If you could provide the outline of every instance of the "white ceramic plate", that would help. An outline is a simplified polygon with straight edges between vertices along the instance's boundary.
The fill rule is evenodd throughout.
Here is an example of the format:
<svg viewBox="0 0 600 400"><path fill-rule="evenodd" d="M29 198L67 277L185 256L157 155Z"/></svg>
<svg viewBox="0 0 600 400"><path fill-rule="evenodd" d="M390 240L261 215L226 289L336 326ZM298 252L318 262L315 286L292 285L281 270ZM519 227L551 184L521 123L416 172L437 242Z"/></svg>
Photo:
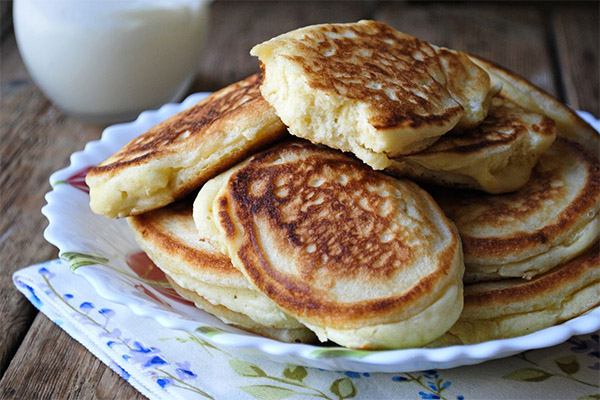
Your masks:
<svg viewBox="0 0 600 400"><path fill-rule="evenodd" d="M332 370L347 370L359 372L404 372L431 369L441 369L479 363L487 360L509 356L527 350L551 346L563 342L573 335L590 333L600 329L600 307L567 322L521 337L476 344L433 349L414 349L379 351L357 351L343 348L284 343L252 334L229 326L182 299L171 289L161 271L154 267L138 247L124 220L112 220L93 213L89 207L89 199L84 179L87 170L105 159L139 134L176 113L190 107L206 96L205 92L190 96L180 104L168 104L155 111L144 112L133 122L111 126L104 131L101 140L88 143L83 151L71 155L71 165L53 174L49 180L54 189L46 195L47 205L41 210L50 222L44 234L47 241L58 247L62 258L69 260L75 273L88 279L100 295L111 301L128 306L134 313L153 319L170 328L196 332L215 345L257 354L277 361Z"/></svg>

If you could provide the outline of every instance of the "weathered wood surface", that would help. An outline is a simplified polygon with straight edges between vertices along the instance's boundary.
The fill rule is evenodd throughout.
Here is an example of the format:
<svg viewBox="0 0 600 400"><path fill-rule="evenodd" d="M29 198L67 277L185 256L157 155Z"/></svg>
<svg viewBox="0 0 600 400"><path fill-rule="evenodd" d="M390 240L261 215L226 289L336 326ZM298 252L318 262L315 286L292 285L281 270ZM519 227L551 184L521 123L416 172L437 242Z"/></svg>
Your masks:
<svg viewBox="0 0 600 400"><path fill-rule="evenodd" d="M498 5L468 3L459 5L453 4L442 4L432 7L426 4L408 5L402 8L392 3L376 9L375 18L391 25L397 29L424 39L441 46L462 50L495 62L508 68L521 75L552 94L556 94L555 81L555 72L552 67L544 24L544 8L532 6L510 7Z"/></svg>
<svg viewBox="0 0 600 400"><path fill-rule="evenodd" d="M72 339L43 315L39 313L5 374L0 387L0 399L89 399L96 398L105 399L145 399L135 389L108 368L81 345Z"/></svg>
<svg viewBox="0 0 600 400"><path fill-rule="evenodd" d="M23 66L16 48L14 36L2 42L1 65L2 82L1 86L0 113L2 124L0 168L1 205L0 236L0 316L0 374L4 371L12 356L34 318L36 311L25 298L16 292L11 279L12 272L27 265L57 257L57 250L43 239L42 232L47 224L39 209L45 204L44 195L50 188L48 178L50 173L68 164L69 153L79 150L89 141L99 136L101 128L85 125L66 117L43 96L30 80Z"/></svg>
<svg viewBox="0 0 600 400"><path fill-rule="evenodd" d="M600 116L600 74L599 70L600 26L600 16L599 3L595 2L586 7L578 6L556 8L552 13L552 24L557 47L557 56L565 93L565 101L574 108L590 112L597 117Z"/></svg>
<svg viewBox="0 0 600 400"><path fill-rule="evenodd" d="M256 44L293 29L311 24L330 22L351 22L370 17L371 2L353 2L349 3L337 2L283 2L275 4L271 2L216 2L211 9L211 32L204 50L198 73L198 77L193 86L194 91L214 91L259 71L258 59L249 55L250 49Z"/></svg>
<svg viewBox="0 0 600 400"><path fill-rule="evenodd" d="M549 92L559 96L575 107L599 114L598 97L598 4L592 2L571 6L529 3L524 6L516 4L435 3L321 2L216 2L211 7L211 30L200 63L198 74L191 91L213 91L258 71L258 62L248 54L252 45L291 29L313 23L354 21L363 18L373 18L389 23L398 29L438 44L471 52L508 67ZM53 106L33 84L20 59L13 35L3 37L0 52L0 213L0 346L0 398L15 399L57 398L74 399L103 398L142 398L137 392L30 305L12 286L11 273L27 265L56 257L56 249L44 241L41 233L47 224L39 210L45 203L43 196L50 188L47 182L50 173L68 164L69 155L100 135L102 127L85 124L66 116Z"/></svg>

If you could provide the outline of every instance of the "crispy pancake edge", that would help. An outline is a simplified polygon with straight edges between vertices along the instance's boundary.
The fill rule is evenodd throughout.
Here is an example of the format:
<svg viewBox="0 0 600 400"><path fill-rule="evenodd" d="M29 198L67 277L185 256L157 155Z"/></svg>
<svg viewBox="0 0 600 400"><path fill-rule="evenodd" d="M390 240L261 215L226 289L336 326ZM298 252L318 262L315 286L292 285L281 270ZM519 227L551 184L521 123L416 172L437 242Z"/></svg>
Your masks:
<svg viewBox="0 0 600 400"><path fill-rule="evenodd" d="M439 144L450 138L450 135L445 135L437 142L429 148L419 152L405 156L410 159L411 156L417 156L422 155L433 156L442 155L446 153L453 154L458 154L463 156L478 152L482 149L492 149L498 147L505 146L519 139L520 133L526 129L521 126L514 128L510 127L515 130L516 134L498 134L494 131L490 132L479 133L481 125L471 129L477 132L477 136L482 136L483 140L470 144L464 145L459 145L445 149L438 149ZM537 129L535 133L541 136L548 137L554 136L555 123L552 119L541 113L542 121L539 125L536 125ZM513 122L509 118L499 122L507 124ZM497 136L495 140L489 139L491 135ZM488 118L492 112L494 108L490 107ZM504 98L501 93L496 95L499 98ZM458 133L457 136L463 135L466 133ZM511 102L507 98L506 101ZM517 107L522 108L518 104ZM520 112L520 109L515 112Z"/></svg>
<svg viewBox="0 0 600 400"><path fill-rule="evenodd" d="M168 149L164 150L160 145L166 143L166 147L176 141L181 134L187 130L193 130L190 134L196 141L201 140L207 136L219 134L219 125L226 119L242 112L244 108L262 102L267 102L259 96L232 109L228 109L223 113L222 109L227 103L222 100L232 100L228 98L246 84L245 90L238 94L242 97L254 88L259 87L262 81L261 74L254 74L244 80L234 83L211 94L195 105L173 116L153 127L131 141L117 152L87 172L89 176L101 176L109 171L113 173L128 166L144 164L157 154L172 152ZM129 160L122 160L122 158L139 151L143 151L146 153ZM137 143L142 138L153 138L150 142L139 146ZM117 160L105 163L112 158L117 158Z"/></svg>
<svg viewBox="0 0 600 400"><path fill-rule="evenodd" d="M483 292L470 293L468 289L469 285L465 286L465 307L471 307L492 306L506 302L508 298L511 302L524 301L554 290L568 283L577 281L587 270L596 269L600 269L600 248L597 242L593 247L578 257L539 276L534 278L530 281L514 279L520 284L511 287ZM486 285L486 283L480 283L475 285Z"/></svg>
<svg viewBox="0 0 600 400"><path fill-rule="evenodd" d="M235 311L231 310L223 305L215 305L202 296L177 284L174 279L167 275L165 275L175 291L183 298L194 303L196 307L210 314L225 323L234 327L259 335L286 342L305 343L313 343L317 341L315 334L306 327L298 328L279 328L262 325L253 320L248 316Z"/></svg>
<svg viewBox="0 0 600 400"><path fill-rule="evenodd" d="M577 196L560 215L557 222L532 232L516 233L508 237L496 238L477 238L466 235L461 235L463 246L473 257L482 257L492 255L496 257L524 252L537 246L549 242L551 238L564 233L579 222L580 216L596 205L600 194L600 161L591 154L582 145L564 138L557 138L556 141L567 145L582 159L586 162L586 166L589 176L587 183L582 189Z"/></svg>
<svg viewBox="0 0 600 400"><path fill-rule="evenodd" d="M542 89L529 82L524 78L512 71L482 57L469 54L470 59L484 69L494 78L503 84L503 93L512 101L525 108L545 115L553 119L557 126L557 134L580 143L596 156L600 156L600 134L584 120L573 110Z"/></svg>
<svg viewBox="0 0 600 400"><path fill-rule="evenodd" d="M191 265L197 265L199 269L206 270L210 273L227 276L234 276L243 279L243 275L238 270L234 268L229 259L224 255L216 255L196 249L193 249L169 235L165 234L162 229L158 226L154 217L156 213L164 211L160 209L136 216L129 217L128 221L132 227L145 241L153 243L156 247L161 248L163 253L168 253L177 258L186 261ZM180 215L187 214L189 208L190 219L193 208L184 201L169 206L170 210Z"/></svg>
<svg viewBox="0 0 600 400"><path fill-rule="evenodd" d="M234 216L242 226L243 238L237 239L244 243L238 250L236 255L244 266L245 274L259 290L275 301L281 308L306 321L321 323L327 321L325 325L335 324L339 327L351 327L355 324L368 321L368 324L387 323L394 319L394 314L405 312L408 307L417 306L424 309L437 298L426 299L437 285L436 292L441 295L452 281L449 276L457 275L456 252L461 250L458 235L452 223L447 219L429 194L419 189L423 196L431 201L433 209L438 212L441 219L447 222L452 236L447 246L438 256L441 266L434 272L424 277L407 292L403 294L384 299L366 300L343 305L329 301L323 301L313 296L309 287L286 278L272 268L268 261L261 256L258 235L252 222L240 215ZM228 238L233 239L240 230L231 219L227 211L231 206L226 200L219 205L221 223ZM270 156L274 150L272 149L264 152L254 158L245 168L252 168L252 164ZM368 169L383 179L394 179ZM352 160L362 168L369 168L356 161ZM335 150L326 149L326 151L335 152Z"/></svg>
<svg viewBox="0 0 600 400"><path fill-rule="evenodd" d="M200 158L190 165L176 166L179 170L172 172L166 185L152 189L168 190L168 196L161 194L161 201L155 201L145 193L132 192L127 194L132 197L121 205L113 202L92 204L95 212L104 214L110 217L125 217L139 214L159 208L184 197L212 177L270 144L277 142L286 136L286 128L276 116L273 109L260 94L261 74L255 74L245 79L232 84L210 95L191 108L185 110L162 122L135 138L114 154L89 171L86 180L92 196L96 190L126 190L126 181L122 182L116 187L105 188L106 183L129 173L145 174L155 160L159 165L167 158L175 156L182 151L179 137L188 130L192 132L186 138L185 146L190 152L206 143L214 143L228 132L237 119L250 120L249 126L261 120L269 120L265 113L271 113L274 122L264 125L260 133L251 140L245 139L246 143L241 144L241 151L232 152L210 164L205 165L198 173L190 174L189 171L198 170L206 158ZM255 90L256 97L241 103L232 108L227 108L229 101L238 101ZM149 142L138 146L135 142L145 139ZM144 153L128 159L131 153L140 152ZM190 176L185 177L186 170Z"/></svg>

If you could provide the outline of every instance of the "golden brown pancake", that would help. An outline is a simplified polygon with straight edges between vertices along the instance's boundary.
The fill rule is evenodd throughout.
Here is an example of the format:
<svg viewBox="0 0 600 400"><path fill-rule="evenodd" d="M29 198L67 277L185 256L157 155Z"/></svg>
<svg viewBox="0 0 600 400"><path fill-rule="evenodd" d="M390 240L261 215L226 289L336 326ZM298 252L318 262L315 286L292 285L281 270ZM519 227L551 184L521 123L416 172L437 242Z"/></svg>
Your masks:
<svg viewBox="0 0 600 400"><path fill-rule="evenodd" d="M600 206L600 165L597 158L577 143L564 138L558 138L551 148L543 154L533 171L531 179L523 189L513 193L493 196L478 192L441 190L431 190L432 194L446 214L457 226L462 240L466 266L465 281L469 282L514 277L530 278L576 257L597 241L600 229L598 214Z"/></svg>
<svg viewBox="0 0 600 400"><path fill-rule="evenodd" d="M361 21L357 23L313 25L286 33L254 47L250 53L259 57L265 77L261 91L266 100L273 106L292 134L331 147L351 152L376 170L390 166L388 158L421 150L454 127L474 127L486 117L491 83L488 74L472 62L466 54L434 46L376 21Z"/></svg>
<svg viewBox="0 0 600 400"><path fill-rule="evenodd" d="M451 132L442 136L437 142L425 150L392 160L392 165L386 171L395 176L403 176L430 183L451 187L476 189L495 194L518 190L526 184L529 179L532 169L537 162L540 155L550 147L556 136L554 123L549 117L526 110L499 94L492 99L488 115L479 126L460 132Z"/></svg>
<svg viewBox="0 0 600 400"><path fill-rule="evenodd" d="M126 217L162 207L184 196L200 186L205 181L266 145L278 140L284 136L285 128L273 110L261 96L259 90L261 76L257 74L212 94L193 107L174 116L154 127L129 143L119 151L88 172L86 182L90 188L90 206L94 212L111 217Z"/></svg>
<svg viewBox="0 0 600 400"><path fill-rule="evenodd" d="M524 108L547 116L553 119L557 127L557 134L581 144L598 157L600 149L600 138L598 132L580 117L571 109L546 92L537 87L513 72L492 62L476 56L469 55L470 59L488 72L494 85L502 85L502 94L509 99Z"/></svg>
<svg viewBox="0 0 600 400"><path fill-rule="evenodd" d="M453 324L461 310L463 265L460 242L454 228L428 194L411 182L397 180L374 171L357 160L337 151L301 142L291 142L254 156L249 161L209 181L200 192L194 204L194 219L200 232L213 222L235 267L241 270L256 288L274 301L278 306L316 332L321 340L329 339L343 346L358 348L397 348L423 345L441 335ZM222 182L222 188L215 192L212 181Z"/></svg>
<svg viewBox="0 0 600 400"><path fill-rule="evenodd" d="M584 254L531 280L513 279L469 285L465 286L465 300L464 309L458 321L440 341L440 345L445 343L468 344L523 335L551 326L579 315L600 304L600 252L597 244Z"/></svg>
<svg viewBox="0 0 600 400"><path fill-rule="evenodd" d="M182 289L193 293L185 297L201 305L208 301L212 306L200 307L229 323L233 321L236 325L255 332L260 331L280 338L288 336L294 338L315 338L305 327L296 320L283 312L268 298L254 290L241 273L231 265L230 259L206 242L199 240L192 216L192 204L190 199L185 199L167 207L140 215L131 217L127 219L138 243L154 263L173 281Z"/></svg>
<svg viewBox="0 0 600 400"><path fill-rule="evenodd" d="M256 322L246 315L233 311L222 305L216 305L210 302L196 292L184 288L178 284L174 279L167 275L167 278L177 293L182 297L192 302L199 308L217 317L222 321L228 324L260 335L286 342L307 343L311 343L316 340L316 336L309 330L303 327L293 329L277 328L262 325Z"/></svg>

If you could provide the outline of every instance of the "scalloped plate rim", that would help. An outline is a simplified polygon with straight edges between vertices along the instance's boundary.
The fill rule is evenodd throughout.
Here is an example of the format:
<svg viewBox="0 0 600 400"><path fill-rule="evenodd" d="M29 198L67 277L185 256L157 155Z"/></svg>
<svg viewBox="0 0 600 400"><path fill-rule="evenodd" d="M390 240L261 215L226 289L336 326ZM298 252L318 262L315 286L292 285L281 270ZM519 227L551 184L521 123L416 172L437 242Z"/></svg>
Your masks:
<svg viewBox="0 0 600 400"><path fill-rule="evenodd" d="M475 364L489 360L504 357L524 351L548 347L564 342L573 335L591 333L600 329L600 305L582 315L559 324L519 337L502 339L467 345L460 345L438 348L421 348L369 351L301 344L286 343L248 333L225 332L213 334L200 333L208 342L228 348L256 350L273 360L283 356L295 356L304 365L330 369L339 369L341 362L349 362L348 369L360 372L391 372L390 367L397 367L394 372L412 371L408 366L418 362L430 362L434 368L447 368ZM73 153L68 166L53 173L49 178L52 188L45 196L46 204L41 211L50 224L44 231L44 238L59 249L60 254L67 251L89 251L64 247L61 235L65 234L58 226L56 219L61 217L55 207L59 203L64 193L70 186L52 184L90 165L89 161L90 155L100 155L105 158L111 155L102 152L103 148L114 143L120 131L138 131L142 133L150 127L176 113L190 107L210 93L193 93L180 103L169 103L156 110L142 112L136 120L107 127L103 132L101 139L88 142L83 150ZM77 269L75 273L89 281L101 297L129 308L137 315L155 320L166 327L197 332L203 325L172 312L142 306L149 301L124 295L112 289L97 272L100 265ZM580 112L581 116L588 121L598 122L588 113ZM433 365L439 363L450 365L441 367ZM333 356L328 352L341 354ZM359 355L347 355L355 352ZM333 366L328 360L334 360Z"/></svg>

